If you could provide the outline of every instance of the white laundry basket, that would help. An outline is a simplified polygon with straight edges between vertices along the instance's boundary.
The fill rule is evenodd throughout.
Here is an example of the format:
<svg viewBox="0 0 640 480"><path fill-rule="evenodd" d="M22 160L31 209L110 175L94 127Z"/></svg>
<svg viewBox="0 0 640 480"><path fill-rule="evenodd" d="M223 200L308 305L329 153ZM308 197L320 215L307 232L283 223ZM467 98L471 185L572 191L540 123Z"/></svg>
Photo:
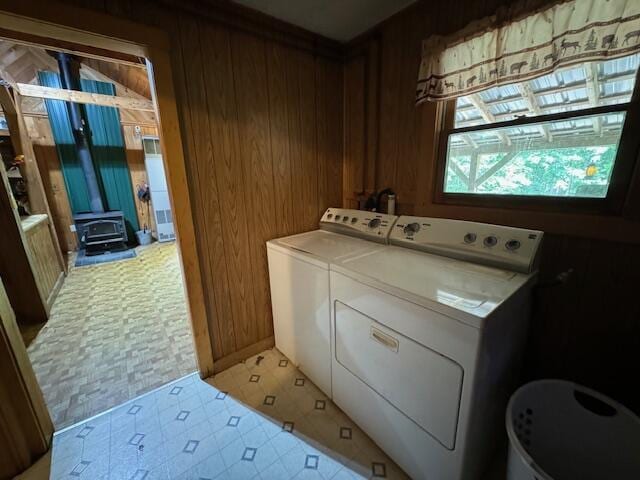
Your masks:
<svg viewBox="0 0 640 480"><path fill-rule="evenodd" d="M510 443L507 473L508 480L640 480L640 419L624 406L592 390L570 382L559 380L539 380L523 386L511 397L506 414L506 425Z"/></svg>

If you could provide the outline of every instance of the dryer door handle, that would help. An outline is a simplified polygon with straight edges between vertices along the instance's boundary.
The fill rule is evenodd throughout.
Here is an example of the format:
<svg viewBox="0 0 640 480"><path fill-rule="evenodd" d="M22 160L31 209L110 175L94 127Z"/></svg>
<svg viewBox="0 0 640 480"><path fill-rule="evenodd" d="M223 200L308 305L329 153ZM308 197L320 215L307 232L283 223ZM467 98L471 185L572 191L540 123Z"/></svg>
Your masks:
<svg viewBox="0 0 640 480"><path fill-rule="evenodd" d="M388 349L393 351L393 352L397 353L399 349L399 341L391 336L372 326L370 330L370 337L375 341L381 344Z"/></svg>

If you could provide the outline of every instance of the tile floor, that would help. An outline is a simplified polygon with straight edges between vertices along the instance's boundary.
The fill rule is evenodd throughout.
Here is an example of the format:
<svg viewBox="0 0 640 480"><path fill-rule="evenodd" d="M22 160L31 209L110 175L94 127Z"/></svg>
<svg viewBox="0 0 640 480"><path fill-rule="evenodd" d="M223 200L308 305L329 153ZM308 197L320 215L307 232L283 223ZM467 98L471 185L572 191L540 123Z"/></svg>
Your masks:
<svg viewBox="0 0 640 480"><path fill-rule="evenodd" d="M177 248L174 242L137 247L137 257L110 263L78 267L71 266L60 293L53 306L49 320L28 348L28 353L56 428L60 429L90 417L196 370L195 357L187 312Z"/></svg>
<svg viewBox="0 0 640 480"><path fill-rule="evenodd" d="M205 381L194 374L128 402L113 410L55 435L54 440L51 478L132 480L173 479L183 480L302 479L330 479L341 480L371 478L403 479L408 478L363 432L280 353L273 348Z"/></svg>

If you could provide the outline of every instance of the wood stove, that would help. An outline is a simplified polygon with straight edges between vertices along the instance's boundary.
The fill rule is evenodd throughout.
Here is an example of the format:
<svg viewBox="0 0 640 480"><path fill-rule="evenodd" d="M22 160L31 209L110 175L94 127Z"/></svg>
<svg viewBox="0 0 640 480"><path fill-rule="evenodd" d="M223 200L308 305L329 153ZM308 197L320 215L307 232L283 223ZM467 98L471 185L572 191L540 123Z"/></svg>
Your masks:
<svg viewBox="0 0 640 480"><path fill-rule="evenodd" d="M80 244L80 248L84 248L86 255L96 255L108 252L121 251L127 249L126 243L128 239L123 211L110 211L109 212L93 213L86 213L74 215L74 219L77 233Z"/></svg>

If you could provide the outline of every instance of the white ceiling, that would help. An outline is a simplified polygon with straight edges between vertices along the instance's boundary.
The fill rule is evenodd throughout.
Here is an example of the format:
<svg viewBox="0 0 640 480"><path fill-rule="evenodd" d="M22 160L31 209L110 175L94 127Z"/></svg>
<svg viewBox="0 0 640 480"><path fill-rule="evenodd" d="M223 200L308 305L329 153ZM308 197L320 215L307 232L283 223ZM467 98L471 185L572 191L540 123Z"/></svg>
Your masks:
<svg viewBox="0 0 640 480"><path fill-rule="evenodd" d="M233 0L234 2L259 11L276 18L332 39L342 42L347 42L416 1L417 0Z"/></svg>

